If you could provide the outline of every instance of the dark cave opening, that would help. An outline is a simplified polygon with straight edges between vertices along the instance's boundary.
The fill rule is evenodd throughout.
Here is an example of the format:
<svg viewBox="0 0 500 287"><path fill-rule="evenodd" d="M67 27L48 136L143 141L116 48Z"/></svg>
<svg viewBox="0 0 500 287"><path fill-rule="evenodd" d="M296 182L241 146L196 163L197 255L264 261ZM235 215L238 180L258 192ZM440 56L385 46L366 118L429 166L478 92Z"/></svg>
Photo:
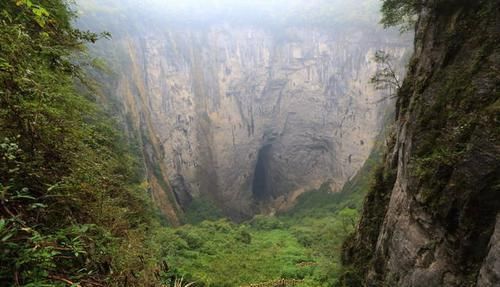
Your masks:
<svg viewBox="0 0 500 287"><path fill-rule="evenodd" d="M263 200L267 199L270 195L269 184L269 177L268 179L269 171L269 165L271 146L270 144L264 146L259 150L255 169L254 174L252 186L252 191L254 199L259 200Z"/></svg>

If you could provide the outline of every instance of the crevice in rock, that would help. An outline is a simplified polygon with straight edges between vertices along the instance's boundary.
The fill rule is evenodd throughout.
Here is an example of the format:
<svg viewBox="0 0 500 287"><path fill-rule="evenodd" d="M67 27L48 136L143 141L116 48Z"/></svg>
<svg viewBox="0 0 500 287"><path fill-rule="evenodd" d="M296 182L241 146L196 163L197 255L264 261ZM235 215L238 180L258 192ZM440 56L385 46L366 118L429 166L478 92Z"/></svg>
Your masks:
<svg viewBox="0 0 500 287"><path fill-rule="evenodd" d="M253 197L256 201L260 201L268 199L271 196L272 192L270 189L270 180L269 165L271 153L272 144L267 144L260 148L258 155L256 166L254 172L252 187L252 191Z"/></svg>

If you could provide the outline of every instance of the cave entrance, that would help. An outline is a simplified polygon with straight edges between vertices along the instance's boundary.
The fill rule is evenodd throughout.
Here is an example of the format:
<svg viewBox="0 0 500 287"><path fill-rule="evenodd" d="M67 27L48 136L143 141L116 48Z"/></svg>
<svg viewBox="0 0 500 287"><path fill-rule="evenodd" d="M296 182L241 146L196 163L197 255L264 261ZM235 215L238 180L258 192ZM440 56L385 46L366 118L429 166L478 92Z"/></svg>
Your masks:
<svg viewBox="0 0 500 287"><path fill-rule="evenodd" d="M264 146L259 150L258 154L257 163L255 168L252 186L252 191L254 199L259 200L264 200L268 198L271 193L269 189L270 184L269 175L269 166L271 151L271 144L269 144Z"/></svg>

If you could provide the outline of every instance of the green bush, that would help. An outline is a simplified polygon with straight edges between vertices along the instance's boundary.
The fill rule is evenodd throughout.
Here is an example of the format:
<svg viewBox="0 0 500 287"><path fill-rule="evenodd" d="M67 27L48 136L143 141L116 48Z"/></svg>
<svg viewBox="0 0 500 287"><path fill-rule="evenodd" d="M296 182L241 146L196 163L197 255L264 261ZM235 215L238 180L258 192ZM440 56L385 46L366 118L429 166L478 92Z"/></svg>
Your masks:
<svg viewBox="0 0 500 287"><path fill-rule="evenodd" d="M88 281L118 286L126 282L138 285L158 282L154 275L158 258L150 239L148 226L154 225L156 221L142 181L143 169L135 152L118 130L110 115L98 108L95 103L100 96L91 84L92 80L83 68L93 62L85 54L85 44L94 42L105 36L74 29L71 24L75 15L64 0L49 1L9 0L0 2L0 216L0 286L55 286Z"/></svg>

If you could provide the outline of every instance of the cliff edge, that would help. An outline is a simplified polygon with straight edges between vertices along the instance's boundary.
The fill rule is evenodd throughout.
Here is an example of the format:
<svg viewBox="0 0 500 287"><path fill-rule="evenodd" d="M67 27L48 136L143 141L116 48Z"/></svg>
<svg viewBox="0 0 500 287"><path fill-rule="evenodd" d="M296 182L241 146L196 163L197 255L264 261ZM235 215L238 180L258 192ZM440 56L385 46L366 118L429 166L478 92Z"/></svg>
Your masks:
<svg viewBox="0 0 500 287"><path fill-rule="evenodd" d="M344 273L343 284L349 286L500 286L500 216L500 158L499 77L500 1L424 1L416 26L415 51L405 81L398 95L395 130L388 141L385 162L377 172L377 176L365 202L362 218L354 235L345 242L343 253Z"/></svg>

